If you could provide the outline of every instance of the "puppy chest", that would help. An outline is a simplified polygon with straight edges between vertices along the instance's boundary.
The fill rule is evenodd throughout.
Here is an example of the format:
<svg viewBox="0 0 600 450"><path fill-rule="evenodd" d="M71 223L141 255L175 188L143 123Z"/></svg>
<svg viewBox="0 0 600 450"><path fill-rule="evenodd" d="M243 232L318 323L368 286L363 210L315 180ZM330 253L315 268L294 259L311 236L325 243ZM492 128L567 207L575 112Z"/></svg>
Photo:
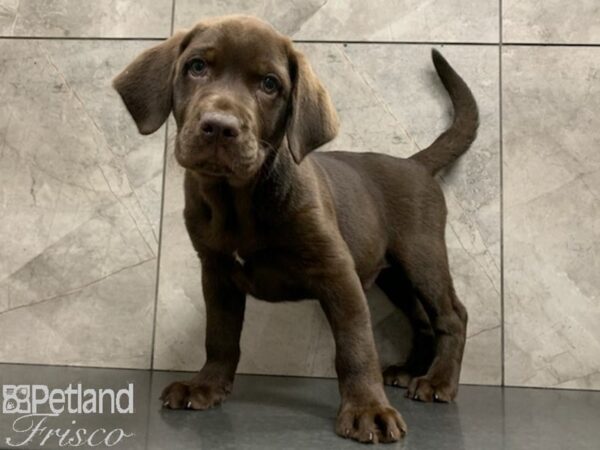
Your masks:
<svg viewBox="0 0 600 450"><path fill-rule="evenodd" d="M284 301L305 299L310 296L302 273L298 272L297 262L281 253L264 251L253 254L244 254L236 250L232 254L235 261L232 272L232 279L239 289L259 299L269 301Z"/></svg>

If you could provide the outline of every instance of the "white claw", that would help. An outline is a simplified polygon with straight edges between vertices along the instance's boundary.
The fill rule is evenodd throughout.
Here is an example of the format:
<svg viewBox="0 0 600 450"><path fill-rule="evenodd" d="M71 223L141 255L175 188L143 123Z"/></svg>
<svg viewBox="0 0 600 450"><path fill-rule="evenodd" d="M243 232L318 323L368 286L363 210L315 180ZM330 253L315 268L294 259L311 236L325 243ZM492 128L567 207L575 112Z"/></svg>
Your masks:
<svg viewBox="0 0 600 450"><path fill-rule="evenodd" d="M192 405L192 402L190 401L188 401L187 406L188 409L190 409Z"/></svg>
<svg viewBox="0 0 600 450"><path fill-rule="evenodd" d="M163 407L168 407L169 405L169 401L167 400L163 402Z"/></svg>
<svg viewBox="0 0 600 450"><path fill-rule="evenodd" d="M373 437L374 437L372 432L370 432L369 435L369 441L373 441Z"/></svg>

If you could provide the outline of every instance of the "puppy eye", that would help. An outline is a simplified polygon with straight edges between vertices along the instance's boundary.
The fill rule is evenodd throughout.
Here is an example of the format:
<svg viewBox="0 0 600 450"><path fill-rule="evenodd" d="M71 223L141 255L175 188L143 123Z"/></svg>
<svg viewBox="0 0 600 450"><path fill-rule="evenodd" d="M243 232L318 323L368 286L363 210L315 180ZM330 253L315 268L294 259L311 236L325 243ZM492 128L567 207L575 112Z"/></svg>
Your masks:
<svg viewBox="0 0 600 450"><path fill-rule="evenodd" d="M280 85L278 80L275 76L269 75L268 75L263 78L261 87L263 91L267 93L268 94L272 94L279 90Z"/></svg>
<svg viewBox="0 0 600 450"><path fill-rule="evenodd" d="M206 69L207 65L205 61L199 58L198 58L191 60L188 64L188 73L193 77L199 77L203 75Z"/></svg>

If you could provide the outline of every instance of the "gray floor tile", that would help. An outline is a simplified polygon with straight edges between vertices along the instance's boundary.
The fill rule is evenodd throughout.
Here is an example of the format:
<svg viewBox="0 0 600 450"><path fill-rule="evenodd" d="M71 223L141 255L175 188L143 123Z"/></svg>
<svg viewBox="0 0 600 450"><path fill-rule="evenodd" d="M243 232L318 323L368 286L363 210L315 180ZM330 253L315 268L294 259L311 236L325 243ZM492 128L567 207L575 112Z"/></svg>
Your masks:
<svg viewBox="0 0 600 450"><path fill-rule="evenodd" d="M102 427L108 431L117 428L134 435L112 448L172 450L183 449L231 450L302 449L336 449L365 448L360 444L340 438L332 432L339 399L336 381L330 380L286 377L238 376L232 395L223 405L208 411L175 411L162 409L159 397L162 388L171 381L189 377L188 373L180 373L11 365L0 365L0 385L46 385L51 389L81 383L83 388L121 389L133 382L135 414L63 414L47 418L45 425L50 428L95 430ZM596 450L600 441L600 393L557 390L462 386L457 401L452 404L424 404L405 399L401 389L387 388L391 403L400 410L408 424L409 432L404 441L381 448L461 450L562 450L567 449ZM0 423L0 447L10 438L13 443L23 441L23 435L13 430L13 421L22 415L2 413ZM42 434L26 448L58 448L56 438L51 437L45 446L38 445Z"/></svg>
<svg viewBox="0 0 600 450"><path fill-rule="evenodd" d="M410 0L399 2L391 0L377 0L368 2L359 0L313 0L298 2L292 0L259 2L251 0L236 0L225 2L202 2L195 0L176 0L175 28L189 27L204 17L243 13L261 17L268 21L280 31L297 39L318 40L421 41L472 42L498 42L498 2L494 0Z"/></svg>
<svg viewBox="0 0 600 450"><path fill-rule="evenodd" d="M0 41L0 167L2 190L0 233L0 361L132 367L149 367L153 314L164 144L164 131L143 140L109 82L148 42L17 40Z"/></svg>
<svg viewBox="0 0 600 450"><path fill-rule="evenodd" d="M579 0L568 3L562 0L503 0L503 42L551 43L600 44L600 2L596 0Z"/></svg>
<svg viewBox="0 0 600 450"><path fill-rule="evenodd" d="M50 1L30 0L0 0L0 35L7 36L86 37L167 37L170 32L172 0L137 1L133 0L54 0Z"/></svg>
<svg viewBox="0 0 600 450"><path fill-rule="evenodd" d="M551 387L600 389L600 277L600 151L600 129L597 125L600 100L600 48L505 47L503 59L504 149L504 257L505 291L506 379L508 384Z"/></svg>

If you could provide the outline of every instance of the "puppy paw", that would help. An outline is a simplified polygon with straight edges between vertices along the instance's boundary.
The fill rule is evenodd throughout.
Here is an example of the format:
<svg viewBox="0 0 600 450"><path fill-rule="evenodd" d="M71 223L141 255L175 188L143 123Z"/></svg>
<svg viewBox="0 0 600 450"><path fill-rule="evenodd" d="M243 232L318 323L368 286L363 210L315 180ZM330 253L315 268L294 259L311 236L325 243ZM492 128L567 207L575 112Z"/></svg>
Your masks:
<svg viewBox="0 0 600 450"><path fill-rule="evenodd" d="M336 432L339 436L356 440L365 443L380 443L395 442L404 437L407 431L407 426L399 413L392 406L380 404L380 405L363 407L359 406L343 406L338 415L336 423Z"/></svg>
<svg viewBox="0 0 600 450"><path fill-rule="evenodd" d="M406 396L407 397L417 401L428 402L432 402L432 401L444 403L451 402L456 397L457 391L457 385L444 380L435 382L427 376L413 378L409 384Z"/></svg>
<svg viewBox="0 0 600 450"><path fill-rule="evenodd" d="M405 366L393 365L386 368L383 373L384 384L396 387L400 387L407 388L413 376L409 372Z"/></svg>
<svg viewBox="0 0 600 450"><path fill-rule="evenodd" d="M163 407L171 409L183 409L204 410L218 405L227 397L231 390L229 386L219 386L189 381L174 382L167 386L163 391L160 398L163 402Z"/></svg>

